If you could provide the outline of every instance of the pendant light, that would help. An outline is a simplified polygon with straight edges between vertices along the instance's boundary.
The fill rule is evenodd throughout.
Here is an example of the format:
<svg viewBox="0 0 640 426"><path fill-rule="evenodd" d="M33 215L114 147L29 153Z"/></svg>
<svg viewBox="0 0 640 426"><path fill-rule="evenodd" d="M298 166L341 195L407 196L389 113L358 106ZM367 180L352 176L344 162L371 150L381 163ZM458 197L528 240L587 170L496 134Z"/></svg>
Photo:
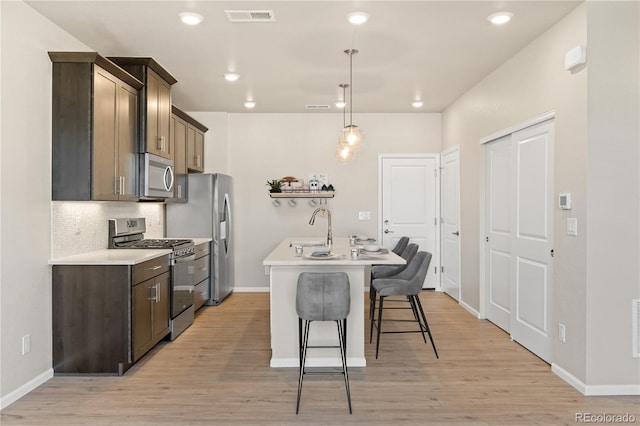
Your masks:
<svg viewBox="0 0 640 426"><path fill-rule="evenodd" d="M346 165L350 163L354 159L355 155L355 149L343 140L342 133L341 135L336 150L335 155L339 162ZM339 84L339 86L343 91L342 101L346 103L346 88L349 87L349 84ZM343 110L343 128L346 128L346 104Z"/></svg>
<svg viewBox="0 0 640 426"><path fill-rule="evenodd" d="M358 53L358 50L354 49L348 49L343 52L349 56L349 85L350 95L349 93L350 124L344 127L340 136L340 144L345 143L355 151L362 145L364 138L362 133L358 126L353 124L352 116L353 110L352 82L353 78L353 55Z"/></svg>

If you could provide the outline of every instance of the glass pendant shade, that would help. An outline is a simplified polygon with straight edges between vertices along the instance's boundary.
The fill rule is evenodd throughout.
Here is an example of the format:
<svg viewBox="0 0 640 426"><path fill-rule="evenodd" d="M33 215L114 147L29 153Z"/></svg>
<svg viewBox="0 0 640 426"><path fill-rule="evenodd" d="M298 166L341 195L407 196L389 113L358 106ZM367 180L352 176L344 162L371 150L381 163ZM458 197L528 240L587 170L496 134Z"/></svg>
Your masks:
<svg viewBox="0 0 640 426"><path fill-rule="evenodd" d="M342 132L339 138L339 144L346 144L351 147L353 151L357 150L363 143L363 134L361 130L355 125L351 124L343 128Z"/></svg>
<svg viewBox="0 0 640 426"><path fill-rule="evenodd" d="M348 144L343 143L339 143L336 149L335 155L338 161L343 164L349 164L355 157L355 150L351 148Z"/></svg>

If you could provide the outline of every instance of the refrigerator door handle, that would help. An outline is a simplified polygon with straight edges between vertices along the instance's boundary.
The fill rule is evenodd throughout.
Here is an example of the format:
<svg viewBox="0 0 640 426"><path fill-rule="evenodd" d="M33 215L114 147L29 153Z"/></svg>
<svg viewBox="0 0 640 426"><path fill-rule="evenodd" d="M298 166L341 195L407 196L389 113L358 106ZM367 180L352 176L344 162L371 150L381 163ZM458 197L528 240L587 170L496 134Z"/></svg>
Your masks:
<svg viewBox="0 0 640 426"><path fill-rule="evenodd" d="M230 233L231 231L231 217L230 204L229 195L226 191L224 198L224 202L225 218L224 225L225 227L224 234L225 252L228 252L228 248L231 237Z"/></svg>

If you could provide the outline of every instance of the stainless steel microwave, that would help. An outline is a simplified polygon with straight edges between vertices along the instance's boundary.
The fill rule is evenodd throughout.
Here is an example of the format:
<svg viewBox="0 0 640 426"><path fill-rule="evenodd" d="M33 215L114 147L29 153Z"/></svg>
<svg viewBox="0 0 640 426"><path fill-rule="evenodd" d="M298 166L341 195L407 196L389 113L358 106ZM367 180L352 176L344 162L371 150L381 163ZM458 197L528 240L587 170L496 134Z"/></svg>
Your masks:
<svg viewBox="0 0 640 426"><path fill-rule="evenodd" d="M141 155L140 162L140 198L147 199L161 199L173 197L173 188L174 180L173 161L153 154L146 153Z"/></svg>

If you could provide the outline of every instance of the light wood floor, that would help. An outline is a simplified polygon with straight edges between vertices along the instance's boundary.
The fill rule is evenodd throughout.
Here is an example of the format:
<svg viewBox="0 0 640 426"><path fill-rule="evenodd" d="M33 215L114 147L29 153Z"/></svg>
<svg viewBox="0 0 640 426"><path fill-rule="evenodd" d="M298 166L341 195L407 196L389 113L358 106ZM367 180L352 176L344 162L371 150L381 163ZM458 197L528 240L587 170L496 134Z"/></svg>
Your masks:
<svg viewBox="0 0 640 426"><path fill-rule="evenodd" d="M366 344L367 368L350 368L353 415L348 414L343 383L340 376L313 376L305 380L300 415L295 415L297 369L269 369L269 293L235 293L218 307L203 307L196 316L196 322L174 342L162 342L123 377L55 377L1 412L1 425L209 425L364 424L395 425L399 424L548 425L575 424L576 413L609 414L633 414L640 423L640 397L584 397L550 371L550 366L510 340L506 334L490 323L475 319L443 293L423 292L421 296L440 356L437 360L430 345L424 344L419 334L382 335L380 358L375 360L375 345ZM408 315L408 311L394 311L394 316Z"/></svg>

